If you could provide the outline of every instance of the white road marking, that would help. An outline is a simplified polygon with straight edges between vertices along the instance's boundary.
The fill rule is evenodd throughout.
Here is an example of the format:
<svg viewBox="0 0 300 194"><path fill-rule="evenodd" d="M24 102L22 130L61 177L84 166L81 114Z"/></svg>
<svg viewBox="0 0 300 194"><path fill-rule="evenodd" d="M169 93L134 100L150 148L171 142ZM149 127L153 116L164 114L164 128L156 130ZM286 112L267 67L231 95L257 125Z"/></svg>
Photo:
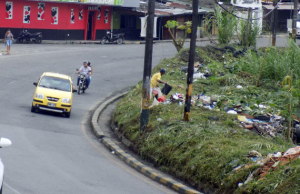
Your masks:
<svg viewBox="0 0 300 194"><path fill-rule="evenodd" d="M21 193L14 189L6 183L4 182L3 184L11 190L17 194L21 194Z"/></svg>
<svg viewBox="0 0 300 194"><path fill-rule="evenodd" d="M15 82L17 81L13 81L8 84L16 83Z"/></svg>

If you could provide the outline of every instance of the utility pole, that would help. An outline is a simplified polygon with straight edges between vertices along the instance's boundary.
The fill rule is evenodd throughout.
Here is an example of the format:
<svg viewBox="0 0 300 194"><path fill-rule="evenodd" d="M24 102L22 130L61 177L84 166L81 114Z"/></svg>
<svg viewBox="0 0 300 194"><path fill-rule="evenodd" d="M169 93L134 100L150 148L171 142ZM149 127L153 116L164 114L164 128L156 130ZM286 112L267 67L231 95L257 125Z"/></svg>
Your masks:
<svg viewBox="0 0 300 194"><path fill-rule="evenodd" d="M144 131L149 121L150 98L150 80L152 65L153 42L153 36L154 20L155 0L148 0L148 15L147 20L146 41L145 49L144 66L143 80L142 99L142 103L141 110L142 108L140 119L140 131Z"/></svg>
<svg viewBox="0 0 300 194"><path fill-rule="evenodd" d="M294 7L293 18L292 29L293 27L292 32L292 37L294 40L295 43L296 41L296 29L297 31L296 27L297 29L296 25L297 21L298 7L298 0L294 0Z"/></svg>
<svg viewBox="0 0 300 194"><path fill-rule="evenodd" d="M276 36L277 20L277 0L273 0L273 4L274 8L272 15L272 46L276 46Z"/></svg>
<svg viewBox="0 0 300 194"><path fill-rule="evenodd" d="M189 121L190 117L191 98L192 94L192 87L194 68L195 55L196 39L197 34L198 14L198 0L193 0L193 4L192 25L191 39L190 43L189 60L188 67L187 84L186 95L184 111L184 115L183 120L185 121Z"/></svg>

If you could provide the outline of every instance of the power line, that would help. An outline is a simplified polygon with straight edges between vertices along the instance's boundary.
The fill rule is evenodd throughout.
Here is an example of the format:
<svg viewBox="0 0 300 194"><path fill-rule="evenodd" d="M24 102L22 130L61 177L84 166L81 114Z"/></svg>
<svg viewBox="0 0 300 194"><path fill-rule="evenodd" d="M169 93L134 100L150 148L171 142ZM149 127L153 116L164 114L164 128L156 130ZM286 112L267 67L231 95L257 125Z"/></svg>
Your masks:
<svg viewBox="0 0 300 194"><path fill-rule="evenodd" d="M245 20L248 20L245 18L241 17L234 14L230 11L228 10L220 4L216 1L218 0L214 0L216 4L220 6L223 10L237 18ZM252 21L254 20L258 20L262 19L266 17L271 13L280 5L277 4L281 3L282 0L278 1L280 2L277 2L276 6L274 6L274 8L267 13L261 17L259 18L251 19Z"/></svg>

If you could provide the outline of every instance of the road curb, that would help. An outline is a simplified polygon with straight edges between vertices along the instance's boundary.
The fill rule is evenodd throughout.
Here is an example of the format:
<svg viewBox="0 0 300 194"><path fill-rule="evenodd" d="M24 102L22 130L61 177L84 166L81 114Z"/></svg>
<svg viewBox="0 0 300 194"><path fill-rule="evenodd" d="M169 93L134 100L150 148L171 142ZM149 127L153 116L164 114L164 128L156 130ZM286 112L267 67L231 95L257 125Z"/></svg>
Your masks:
<svg viewBox="0 0 300 194"><path fill-rule="evenodd" d="M79 44L101 44L100 41L102 40L42 40L41 44ZM146 41L144 40L126 40L122 43L125 44L146 44ZM195 41L198 42L204 42L206 41L217 40L216 38L199 38ZM173 40L153 40L153 43L162 43L173 42ZM12 42L15 44L37 44L33 42L26 43L28 42L23 43L19 43L15 40ZM0 39L0 43L3 42L3 39ZM186 42L190 42L190 39L187 39ZM108 43L111 44L115 44L113 43Z"/></svg>
<svg viewBox="0 0 300 194"><path fill-rule="evenodd" d="M116 155L127 164L141 173L157 182L166 186L176 191L181 194L201 194L201 192L195 190L190 188L191 187L186 186L181 183L174 180L154 171L153 169L142 163L137 160L129 154L128 154L117 145L109 138L105 136L98 123L99 118L101 114L107 106L123 96L128 93L126 92L123 93L112 97L110 99L103 102L96 110L93 115L91 120L93 131L96 136L96 137L101 138L101 142L108 148L112 151L112 153Z"/></svg>
<svg viewBox="0 0 300 194"><path fill-rule="evenodd" d="M104 137L104 133L101 129L98 123L99 118L104 109L110 104L120 98L124 96L127 92L123 92L125 93L122 93L113 97L108 100L107 100L100 104L100 105L95 111L93 114L91 121L93 131L97 138L102 138Z"/></svg>

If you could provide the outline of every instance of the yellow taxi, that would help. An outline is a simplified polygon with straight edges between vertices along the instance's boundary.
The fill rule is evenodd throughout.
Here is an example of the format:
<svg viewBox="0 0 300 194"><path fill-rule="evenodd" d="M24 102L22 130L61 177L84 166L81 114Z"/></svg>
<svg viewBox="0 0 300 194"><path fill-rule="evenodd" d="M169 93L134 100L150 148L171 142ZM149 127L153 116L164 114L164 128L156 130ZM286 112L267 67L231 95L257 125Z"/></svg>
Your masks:
<svg viewBox="0 0 300 194"><path fill-rule="evenodd" d="M72 104L73 92L77 92L77 90L73 89L72 84L72 80L70 76L58 73L47 72L43 73L38 82L32 83L37 87L34 94L32 103L31 112L35 112L37 110L41 110L53 112L62 113L68 118L70 117Z"/></svg>

